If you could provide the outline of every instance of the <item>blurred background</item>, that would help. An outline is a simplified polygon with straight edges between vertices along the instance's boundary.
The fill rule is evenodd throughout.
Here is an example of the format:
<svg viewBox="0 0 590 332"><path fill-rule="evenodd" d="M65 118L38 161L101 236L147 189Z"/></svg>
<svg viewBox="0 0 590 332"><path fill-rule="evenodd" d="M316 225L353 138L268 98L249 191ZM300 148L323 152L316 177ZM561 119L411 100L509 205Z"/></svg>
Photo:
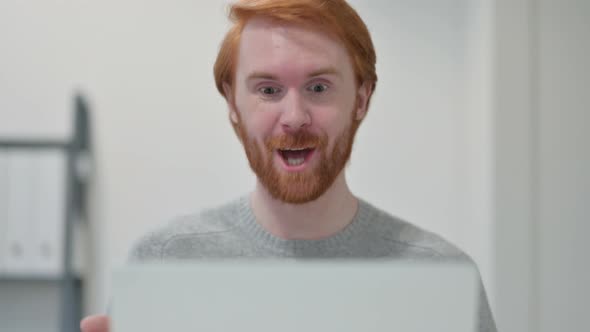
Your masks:
<svg viewBox="0 0 590 332"><path fill-rule="evenodd" d="M174 217L212 207L249 192L255 183L242 149L229 124L225 103L214 87L212 68L222 37L229 25L225 16L228 0L203 1L175 0L164 1L2 0L0 4L0 331L56 331L75 315L59 308L80 307L83 314L104 312L108 303L112 270L125 263L130 246L143 234ZM589 240L590 224L590 2L583 0L350 0L371 30L377 52L379 83L367 118L359 131L347 175L354 193L387 211L447 238L471 255L479 266L500 331L589 331L587 300L590 294ZM73 150L80 128L73 119L74 109L84 109L88 109L89 149ZM76 191L85 197L64 211L60 209ZM28 259L29 247L42 246L41 258ZM15 214L29 221L14 226ZM74 103L75 93L85 98ZM86 179L77 187L74 179Z"/></svg>

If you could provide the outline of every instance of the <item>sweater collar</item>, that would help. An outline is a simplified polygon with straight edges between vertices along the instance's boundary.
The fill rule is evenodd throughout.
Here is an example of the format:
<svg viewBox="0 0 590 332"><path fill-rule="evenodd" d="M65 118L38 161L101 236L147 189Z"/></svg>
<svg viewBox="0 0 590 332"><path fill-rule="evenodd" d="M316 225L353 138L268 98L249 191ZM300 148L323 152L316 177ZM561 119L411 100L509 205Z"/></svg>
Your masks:
<svg viewBox="0 0 590 332"><path fill-rule="evenodd" d="M256 220L251 205L249 195L246 195L239 198L236 203L237 215L239 216L238 227L243 230L252 241L258 245L272 251L293 255L302 254L309 252L326 251L344 246L357 234L366 227L364 227L373 217L375 210L368 203L361 199L359 199L358 209L352 221L343 229L335 234L325 238L316 240L290 240L281 238L272 234L262 227Z"/></svg>

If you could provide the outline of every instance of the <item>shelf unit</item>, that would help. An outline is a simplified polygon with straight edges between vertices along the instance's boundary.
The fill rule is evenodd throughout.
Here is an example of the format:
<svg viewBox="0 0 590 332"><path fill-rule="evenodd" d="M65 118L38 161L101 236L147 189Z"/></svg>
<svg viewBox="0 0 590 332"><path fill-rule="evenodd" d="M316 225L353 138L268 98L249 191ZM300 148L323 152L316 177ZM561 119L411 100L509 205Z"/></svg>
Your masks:
<svg viewBox="0 0 590 332"><path fill-rule="evenodd" d="M74 98L73 132L69 139L62 140L24 139L10 139L0 138L0 153L8 155L18 153L32 156L46 154L53 155L54 159L62 159L57 164L65 176L57 178L65 180L64 186L60 192L65 196L58 199L39 195L39 201L49 198L48 202L58 202L62 206L54 207L64 219L59 224L62 229L54 230L58 236L59 242L56 248L62 253L55 256L58 261L53 268L35 268L34 263L28 268L12 268L6 264L0 265L0 307L11 320L13 325L33 326L37 324L41 326L46 322L31 323L23 320L33 320L35 314L40 315L39 319L47 319L44 314L56 314L55 320L57 327L46 326L45 330L53 330L65 332L79 331L79 322L82 316L84 274L74 263L77 248L74 247L76 227L87 220L87 205L86 194L92 168L91 157L90 122L88 105L82 95L78 94ZM0 235L4 234L4 238L0 237L0 243L6 243L0 249L0 263L8 261L11 255L16 256L22 255L23 249L15 242L11 244L10 233L0 231ZM22 220L10 220L10 215L0 215L0 225L3 221L6 226ZM39 327L30 327L10 326L19 331L38 331ZM39 252L46 251L50 254L52 248L42 245L37 248ZM35 295L49 294L47 298L35 300ZM0 321L0 332L7 327ZM10 181L10 171L4 177ZM29 202L20 202L25 208ZM21 165L28 165L21 161Z"/></svg>

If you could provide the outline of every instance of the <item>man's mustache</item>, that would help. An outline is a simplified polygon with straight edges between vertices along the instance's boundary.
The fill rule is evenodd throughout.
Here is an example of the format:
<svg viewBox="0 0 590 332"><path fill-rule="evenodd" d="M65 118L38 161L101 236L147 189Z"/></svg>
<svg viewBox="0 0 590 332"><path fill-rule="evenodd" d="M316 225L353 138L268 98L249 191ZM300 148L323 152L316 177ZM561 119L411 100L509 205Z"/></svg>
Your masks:
<svg viewBox="0 0 590 332"><path fill-rule="evenodd" d="M294 133L289 133L283 134L279 136L272 137L266 140L265 144L270 150L283 149L298 149L315 148L313 149L324 148L327 144L328 139L326 135L321 136L311 133L307 131L299 131Z"/></svg>

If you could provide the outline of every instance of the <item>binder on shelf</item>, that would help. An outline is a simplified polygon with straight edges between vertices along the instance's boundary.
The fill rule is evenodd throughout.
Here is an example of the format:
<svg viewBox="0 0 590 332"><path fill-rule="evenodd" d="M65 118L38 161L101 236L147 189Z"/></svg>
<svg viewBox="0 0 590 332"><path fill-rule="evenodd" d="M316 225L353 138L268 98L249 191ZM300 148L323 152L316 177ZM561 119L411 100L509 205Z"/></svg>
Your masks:
<svg viewBox="0 0 590 332"><path fill-rule="evenodd" d="M42 151L20 150L0 151L0 275L15 276L44 277L59 277L63 272L63 249L65 222L65 192L66 156L64 151L56 149Z"/></svg>
<svg viewBox="0 0 590 332"><path fill-rule="evenodd" d="M23 275L30 274L34 268L34 264L32 252L32 225L34 221L35 215L34 207L38 198L36 189L38 178L36 160L34 152L25 150L21 151L15 150L8 153L8 200L7 213L8 215L5 234L6 238L3 249L4 253L4 263L5 273L9 275Z"/></svg>
<svg viewBox="0 0 590 332"><path fill-rule="evenodd" d="M39 276L56 277L64 273L63 264L65 217L66 206L65 201L66 194L65 190L66 156L64 152L56 149L37 152L38 177L37 188L38 198L34 207L35 213L33 222L32 252L34 268L34 273Z"/></svg>

